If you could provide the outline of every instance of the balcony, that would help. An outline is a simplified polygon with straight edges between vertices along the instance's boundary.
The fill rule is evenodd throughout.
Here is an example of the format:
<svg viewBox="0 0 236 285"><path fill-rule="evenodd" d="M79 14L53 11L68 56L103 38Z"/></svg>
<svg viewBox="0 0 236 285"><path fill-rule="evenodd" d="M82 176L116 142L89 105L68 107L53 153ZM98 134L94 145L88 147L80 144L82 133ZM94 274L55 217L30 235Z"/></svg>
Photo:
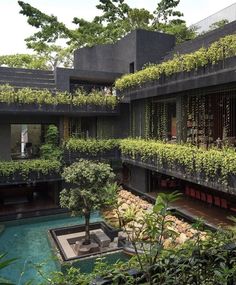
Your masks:
<svg viewBox="0 0 236 285"><path fill-rule="evenodd" d="M36 159L32 160L8 161L0 161L0 185L31 183L49 181L57 181L61 180L60 171L61 173L61 163L57 161L40 159Z"/></svg>
<svg viewBox="0 0 236 285"><path fill-rule="evenodd" d="M216 150L217 149L207 150L187 145L177 145L160 142L139 140L123 140L121 143L122 162L145 168L184 180L198 184L207 187L228 193L235 194L236 184L236 153L234 149Z"/></svg>
<svg viewBox="0 0 236 285"><path fill-rule="evenodd" d="M231 83L235 88L236 48L233 43L235 42L236 36L232 34L219 39L207 47L203 43L202 47L197 50L195 48L192 53L178 54L173 54L171 59L162 62L158 64L151 65L133 74L128 74L117 80L115 86L119 92L118 95L122 96L126 102L138 99L170 94L190 90L202 88L218 87L220 85Z"/></svg>
<svg viewBox="0 0 236 285"><path fill-rule="evenodd" d="M213 65L211 64L201 67L196 70L179 72L169 76L161 75L159 79L147 82L139 86L131 88L128 88L122 91L118 91L118 96L122 96L124 102L129 102L132 100L134 100L146 98L150 98L154 96L158 96L171 94L190 90L195 89L212 87L213 92L215 87L217 91L217 86L225 84L231 84L235 82L235 75L236 57L231 57L233 58L228 58Z"/></svg>
<svg viewBox="0 0 236 285"><path fill-rule="evenodd" d="M60 104L56 105L44 104L43 105L37 104L31 104L13 103L7 104L9 103L0 103L0 113L5 114L16 114L16 113L35 114L36 111L37 114L60 115L74 115L78 114L91 116L90 115L98 116L99 115L119 115L119 106L112 108L108 106L99 106L87 104L80 106L75 106L72 104Z"/></svg>
<svg viewBox="0 0 236 285"><path fill-rule="evenodd" d="M100 91L94 90L90 95L81 90L74 94L58 92L45 89L40 90L27 88L16 89L9 85L0 85L0 113L5 114L15 114L19 113L32 114L39 113L37 114L60 115L74 115L78 114L85 115L119 115L119 104L117 97L112 95L107 95Z"/></svg>
<svg viewBox="0 0 236 285"><path fill-rule="evenodd" d="M65 143L64 148L64 161L67 165L75 162L79 160L80 159L88 159L101 161L108 160L106 161L113 160L120 160L120 158L119 141L114 139L107 140L85 139L81 139L71 138Z"/></svg>

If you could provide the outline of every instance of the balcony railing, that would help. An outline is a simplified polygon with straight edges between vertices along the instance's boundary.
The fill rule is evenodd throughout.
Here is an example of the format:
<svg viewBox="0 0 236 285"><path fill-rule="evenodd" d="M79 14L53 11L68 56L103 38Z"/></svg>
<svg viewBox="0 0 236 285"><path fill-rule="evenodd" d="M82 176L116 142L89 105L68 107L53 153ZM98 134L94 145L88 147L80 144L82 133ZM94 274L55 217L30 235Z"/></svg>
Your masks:
<svg viewBox="0 0 236 285"><path fill-rule="evenodd" d="M83 139L71 138L65 143L64 148L64 161L66 164L70 164L75 162L79 160L80 159L88 159L101 161L104 160L120 160L119 140L113 139L102 140L92 139Z"/></svg>
<svg viewBox="0 0 236 285"><path fill-rule="evenodd" d="M174 145L161 142L138 140L122 140L121 145L122 161L131 164L142 167L184 180L199 184L211 188L229 193L235 193L236 185L236 152L232 149L218 150L216 149L208 150L186 145Z"/></svg>
<svg viewBox="0 0 236 285"><path fill-rule="evenodd" d="M54 181L61 180L61 162L51 160L35 159L36 160L31 160L9 161L0 161L0 185L14 184L25 183L30 183L48 181Z"/></svg>
<svg viewBox="0 0 236 285"><path fill-rule="evenodd" d="M168 76L164 75L160 75L158 79L146 82L138 86L130 87L125 89L121 91L117 91L118 96L122 97L124 102L126 98L134 99L138 99L150 97L157 95L171 94L172 93L186 91L191 89L209 87L217 85L232 83L234 80L234 71L236 63L236 57L232 57L218 62L215 64L208 64L195 70L178 72Z"/></svg>
<svg viewBox="0 0 236 285"><path fill-rule="evenodd" d="M103 114L118 114L119 112L119 106L116 106L113 108L107 105L100 106L98 105L86 104L79 106L75 106L72 104L60 104L56 105L46 104L39 105L41 104L35 104L13 103L0 103L0 113L15 113L19 112L30 113L36 112L40 113L53 114L71 114L75 113L96 114L96 115Z"/></svg>
<svg viewBox="0 0 236 285"><path fill-rule="evenodd" d="M107 95L107 94L100 91L95 90L88 94L83 91L79 91L75 94L72 94L64 92L52 92L46 89L38 90L28 88L16 89L9 85L0 85L0 112L2 113L23 112L32 113L36 111L43 113L57 113L66 114L79 113L106 114L108 113L115 114L119 112L119 102L116 96L114 96L111 94Z"/></svg>

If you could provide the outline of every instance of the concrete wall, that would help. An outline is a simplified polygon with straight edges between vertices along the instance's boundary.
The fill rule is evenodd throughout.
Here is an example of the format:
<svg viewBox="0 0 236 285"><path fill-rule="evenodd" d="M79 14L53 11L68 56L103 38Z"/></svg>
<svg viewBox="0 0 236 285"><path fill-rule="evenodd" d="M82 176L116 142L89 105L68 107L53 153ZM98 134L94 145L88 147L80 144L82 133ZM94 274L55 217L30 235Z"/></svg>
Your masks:
<svg viewBox="0 0 236 285"><path fill-rule="evenodd" d="M51 90L55 89L54 75L52 71L38 70L28 69L16 68L0 67L0 84L8 84L15 87L27 87L41 89L46 89L44 88Z"/></svg>
<svg viewBox="0 0 236 285"><path fill-rule="evenodd" d="M117 78L121 76L121 74L119 73L105 72L100 72L95 70L95 68L87 69L83 70L79 69L77 69L57 68L55 72L55 81L57 90L64 92L65 91L70 91L70 81L73 80L84 81L94 83L113 84L113 83L116 79Z"/></svg>
<svg viewBox="0 0 236 285"><path fill-rule="evenodd" d="M0 123L0 160L11 160L11 127L9 123Z"/></svg>
<svg viewBox="0 0 236 285"><path fill-rule="evenodd" d="M130 72L130 64L134 62L134 70L140 70L144 64L151 62L152 63L156 63L174 47L175 39L173 36L161 33L142 30L135 30L114 44L100 45L92 47L88 47L76 50L74 54L74 63L75 69L109 72L128 73Z"/></svg>
<svg viewBox="0 0 236 285"><path fill-rule="evenodd" d="M52 124L59 125L59 117L57 116L43 115L36 115L28 116L23 114L21 115L0 115L0 122L6 124L4 123L15 124Z"/></svg>
<svg viewBox="0 0 236 285"><path fill-rule="evenodd" d="M214 42L218 40L222 37L226 36L230 34L235 34L236 32L236 21L235 21L228 24L221 28L214 30L196 38L190 41L187 41L183 43L176 46L163 60L167 60L173 57L173 55L178 53L181 54L190 53L195 51L201 48L202 47L207 47Z"/></svg>
<svg viewBox="0 0 236 285"><path fill-rule="evenodd" d="M147 180L146 169L144 168L133 166L129 165L130 173L130 177L129 182L127 186L135 190L142 192L147 192Z"/></svg>
<svg viewBox="0 0 236 285"><path fill-rule="evenodd" d="M130 133L129 126L130 126L129 119L129 104L121 104L120 109L120 116L110 117L112 116L106 117L98 117L97 120L97 137L100 139L121 138L124 138L128 137Z"/></svg>

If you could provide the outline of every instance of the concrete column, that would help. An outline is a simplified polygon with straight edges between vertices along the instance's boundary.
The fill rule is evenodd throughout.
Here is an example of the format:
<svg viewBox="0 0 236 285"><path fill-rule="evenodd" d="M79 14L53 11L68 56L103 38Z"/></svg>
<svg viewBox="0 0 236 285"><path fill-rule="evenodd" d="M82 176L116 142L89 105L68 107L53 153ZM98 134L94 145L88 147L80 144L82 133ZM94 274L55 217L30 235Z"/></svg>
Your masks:
<svg viewBox="0 0 236 285"><path fill-rule="evenodd" d="M0 123L0 160L11 160L11 125L9 124L4 124Z"/></svg>

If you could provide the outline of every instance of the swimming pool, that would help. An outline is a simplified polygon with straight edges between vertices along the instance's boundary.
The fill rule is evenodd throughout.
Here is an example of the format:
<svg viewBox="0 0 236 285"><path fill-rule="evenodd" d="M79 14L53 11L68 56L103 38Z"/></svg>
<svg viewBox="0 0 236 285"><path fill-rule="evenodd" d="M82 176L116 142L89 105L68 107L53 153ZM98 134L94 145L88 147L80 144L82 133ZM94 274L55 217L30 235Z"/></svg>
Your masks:
<svg viewBox="0 0 236 285"><path fill-rule="evenodd" d="M53 252L47 238L47 231L50 229L70 225L82 224L84 221L82 217L72 217L63 214L63 215L50 216L16 221L7 222L5 231L0 236L0 253L8 253L7 258L18 258L18 260L12 265L1 271L1 275L13 281L18 285L23 285L26 281L33 280L33 284L39 285L43 278L37 273L34 264L42 264L42 268L46 276L53 271L57 271L60 269L56 261L53 256ZM93 214L91 217L91 222L102 221L101 217L97 214Z"/></svg>

